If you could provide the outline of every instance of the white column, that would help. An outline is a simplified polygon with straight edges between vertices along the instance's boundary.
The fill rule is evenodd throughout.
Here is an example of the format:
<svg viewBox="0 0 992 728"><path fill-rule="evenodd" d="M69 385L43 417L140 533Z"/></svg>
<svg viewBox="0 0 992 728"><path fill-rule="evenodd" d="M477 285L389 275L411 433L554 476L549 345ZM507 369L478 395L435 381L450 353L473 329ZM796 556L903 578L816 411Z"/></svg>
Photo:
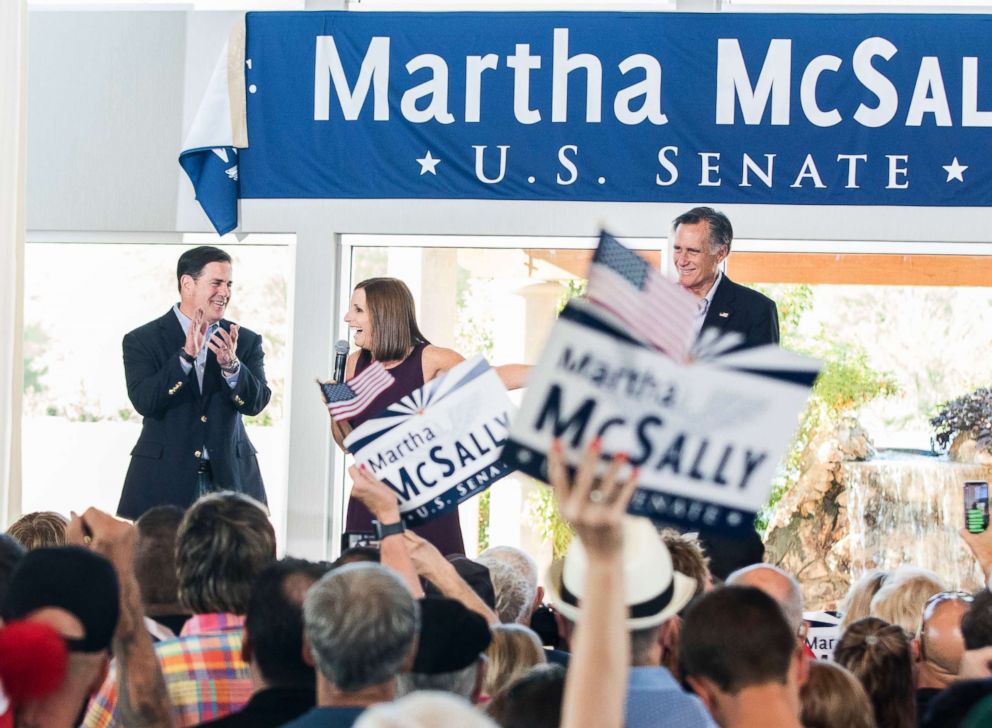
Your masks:
<svg viewBox="0 0 992 728"><path fill-rule="evenodd" d="M555 313L557 304L564 288L557 282L531 281L508 292L499 302L503 319L510 319L509 329L515 333L517 352L514 361L533 364L542 352L556 318ZM523 517L525 505L530 493L536 488L546 487L525 476L515 474L492 488L490 511L490 543L517 546L535 556L539 562L548 561L543 552L547 550L538 540L529 522ZM519 393L511 393L514 400L519 399ZM498 363L509 363L499 359ZM514 316L507 315L510 310Z"/></svg>
<svg viewBox="0 0 992 728"><path fill-rule="evenodd" d="M302 558L323 559L337 552L330 541L333 533L340 533L340 496L336 488L343 460L331 438L328 413L320 398L315 379L330 377L332 364L332 348L336 335L339 316L340 236L316 225L298 231L295 252L295 268L291 296L291 336L288 347L291 365L286 398L289 404L288 445L287 512L285 553Z"/></svg>
<svg viewBox="0 0 992 728"><path fill-rule="evenodd" d="M422 324L424 320L422 313L423 258L421 248L415 247L389 247L387 254L387 263L386 276L402 280L410 290L414 300L419 320Z"/></svg>
<svg viewBox="0 0 992 728"><path fill-rule="evenodd" d="M27 6L25 0L7 0L0 4L0 524L5 525L21 514L21 470L20 463L21 429L23 293L24 235L26 225L25 210L27 103Z"/></svg>
<svg viewBox="0 0 992 728"><path fill-rule="evenodd" d="M417 314L420 326L424 334L434 345L447 348L457 349L455 339L458 314L457 299L458 250L453 248L426 248L420 250L420 276ZM468 357L472 352L458 352Z"/></svg>

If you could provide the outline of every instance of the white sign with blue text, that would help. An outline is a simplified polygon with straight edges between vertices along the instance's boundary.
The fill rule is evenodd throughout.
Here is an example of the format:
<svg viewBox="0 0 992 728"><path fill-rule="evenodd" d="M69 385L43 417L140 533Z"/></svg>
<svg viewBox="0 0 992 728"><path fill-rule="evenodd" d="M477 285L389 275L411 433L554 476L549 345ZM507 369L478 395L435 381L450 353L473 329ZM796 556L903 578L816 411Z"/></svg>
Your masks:
<svg viewBox="0 0 992 728"><path fill-rule="evenodd" d="M355 429L345 440L345 445L353 454L357 464L361 464L396 493L400 504L400 511L407 526L416 526L433 519L483 491L513 470L499 458L509 430L512 407L505 388L497 374L481 356L475 356L430 382Z"/></svg>
<svg viewBox="0 0 992 728"><path fill-rule="evenodd" d="M630 511L682 527L732 531L752 528L754 514L765 504L777 467L796 428L819 363L770 347L742 352L746 367L727 366L735 357L683 366L656 352L572 318L582 307L573 302L556 324L541 359L531 375L526 395L512 425L504 457L523 472L546 480L546 454L554 438L559 438L569 463L576 464L590 441L600 436L604 460L621 451L640 472L639 483ZM812 376L796 377L797 366Z"/></svg>

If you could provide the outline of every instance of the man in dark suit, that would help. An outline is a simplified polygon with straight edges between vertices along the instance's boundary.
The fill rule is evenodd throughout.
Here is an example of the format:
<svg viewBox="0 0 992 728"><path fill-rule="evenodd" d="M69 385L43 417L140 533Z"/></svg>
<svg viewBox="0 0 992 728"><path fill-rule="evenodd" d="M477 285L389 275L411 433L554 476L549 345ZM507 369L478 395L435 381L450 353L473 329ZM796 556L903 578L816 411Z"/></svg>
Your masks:
<svg viewBox="0 0 992 728"><path fill-rule="evenodd" d="M699 307L695 322L697 339L705 329L738 333L743 339L735 348L740 349L780 343L777 308L774 301L754 290L733 282L721 270L721 264L729 256L733 235L732 225L726 215L709 207L696 207L677 217L673 223L674 236L673 257L679 283L699 299ZM703 527L698 534L711 560L711 571L716 578L725 579L730 572L763 560L764 546L756 531L749 530L744 537L732 537Z"/></svg>
<svg viewBox="0 0 992 728"><path fill-rule="evenodd" d="M216 247L203 246L186 251L178 260L177 273L180 301L167 314L125 335L123 342L124 366L129 399L143 418L143 427L130 461L117 514L134 520L153 506L171 504L186 508L201 495L216 490L236 490L266 503L264 488L253 447L246 434L241 415L255 415L262 411L272 396L264 375L261 336L223 318L232 290L231 256Z"/></svg>
<svg viewBox="0 0 992 728"><path fill-rule="evenodd" d="M696 323L696 337L704 330L714 328L722 332L736 332L743 336L741 349L780 342L777 308L774 301L756 291L731 281L720 269L721 264L729 255L734 232L729 220L724 214L709 207L697 207L679 216L673 223L674 236L673 257L679 283L700 300Z"/></svg>

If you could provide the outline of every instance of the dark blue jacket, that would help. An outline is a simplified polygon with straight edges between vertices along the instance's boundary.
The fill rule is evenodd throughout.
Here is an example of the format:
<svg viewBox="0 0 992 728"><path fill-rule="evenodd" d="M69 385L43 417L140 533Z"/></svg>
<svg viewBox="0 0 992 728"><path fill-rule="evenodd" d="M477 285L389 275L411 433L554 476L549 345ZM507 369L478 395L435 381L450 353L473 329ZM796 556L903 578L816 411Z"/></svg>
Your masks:
<svg viewBox="0 0 992 728"><path fill-rule="evenodd" d="M143 416L143 428L134 449L117 511L120 516L135 519L155 505L173 504L186 509L194 500L201 449L207 445L215 488L242 492L265 503L265 493L253 446L247 437L241 415L257 415L268 404L271 394L265 379L261 336L245 328L239 328L236 354L241 363L237 385L232 389L224 379L214 353L208 351L201 393L194 366L188 374L183 372L178 354L185 341L185 333L174 311L170 309L165 315L128 333L123 340L123 356L128 395L137 412ZM222 319L220 326L229 331L231 322Z"/></svg>
<svg viewBox="0 0 992 728"><path fill-rule="evenodd" d="M740 348L749 348L767 344L779 344L779 324L776 304L771 299L752 289L733 282L725 274L715 292L703 324L702 331L713 327L723 332L732 331L741 333L744 337L744 341Z"/></svg>

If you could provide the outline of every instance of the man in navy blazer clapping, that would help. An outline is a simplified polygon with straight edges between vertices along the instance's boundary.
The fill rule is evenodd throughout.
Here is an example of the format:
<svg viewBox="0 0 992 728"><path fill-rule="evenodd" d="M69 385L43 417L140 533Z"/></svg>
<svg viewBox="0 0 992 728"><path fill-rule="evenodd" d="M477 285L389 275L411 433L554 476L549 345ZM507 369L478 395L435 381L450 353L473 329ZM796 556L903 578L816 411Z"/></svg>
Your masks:
<svg viewBox="0 0 992 728"><path fill-rule="evenodd" d="M172 504L185 508L203 494L220 490L241 491L265 504L265 493L254 449L245 431L241 415L258 415L272 396L265 378L261 336L224 318L233 288L231 257L223 250L207 245L185 251L178 261L177 274L180 302L163 316L130 332L123 339L124 366L129 399L143 419L142 431L133 450L118 509L120 516L135 519L155 505Z"/></svg>

